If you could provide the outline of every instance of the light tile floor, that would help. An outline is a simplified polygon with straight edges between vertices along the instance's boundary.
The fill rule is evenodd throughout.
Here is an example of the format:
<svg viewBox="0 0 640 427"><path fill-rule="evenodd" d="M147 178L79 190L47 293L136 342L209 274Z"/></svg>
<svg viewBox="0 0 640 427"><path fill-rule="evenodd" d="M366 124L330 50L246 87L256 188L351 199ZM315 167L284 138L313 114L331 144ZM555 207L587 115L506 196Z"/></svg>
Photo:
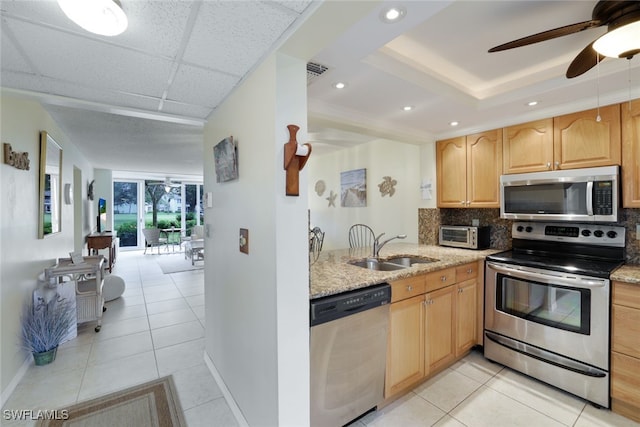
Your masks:
<svg viewBox="0 0 640 427"><path fill-rule="evenodd" d="M238 425L203 360L204 344L204 278L202 270L163 275L156 260L163 256L121 251L113 272L125 279L127 288L123 297L108 303L101 332L96 334L91 323L81 327L77 338L61 347L54 363L45 367L32 366L2 409L55 409L170 374L174 378L189 427L228 427ZM468 357L418 387L396 402L353 423L351 427L378 426L401 427L424 426L449 427L536 427L557 426L590 427L597 426L636 427L640 425L606 410L599 410L582 400L485 360L478 352L472 352ZM0 415L0 426L33 426L35 422L7 421Z"/></svg>
<svg viewBox="0 0 640 427"><path fill-rule="evenodd" d="M163 274L157 262L157 258L170 256L183 257L182 254L144 255L141 251L121 252L112 272L125 280L126 290L122 297L106 304L108 308L103 317L103 325L100 333L95 333L93 322L80 326L77 338L60 346L55 362L45 367L31 366L2 409L57 409L160 377L172 374L188 425L192 427L207 426L237 426L236 421L204 361L204 275L202 270ZM0 417L0 426L34 426L36 421L10 421L5 419L4 412Z"/></svg>
<svg viewBox="0 0 640 427"><path fill-rule="evenodd" d="M413 426L460 427L560 427L564 426L581 427L639 427L640 424L606 410L598 409L581 399L487 360L478 351L473 351L469 356L417 387L412 392L378 411L369 414L350 425L352 427Z"/></svg>

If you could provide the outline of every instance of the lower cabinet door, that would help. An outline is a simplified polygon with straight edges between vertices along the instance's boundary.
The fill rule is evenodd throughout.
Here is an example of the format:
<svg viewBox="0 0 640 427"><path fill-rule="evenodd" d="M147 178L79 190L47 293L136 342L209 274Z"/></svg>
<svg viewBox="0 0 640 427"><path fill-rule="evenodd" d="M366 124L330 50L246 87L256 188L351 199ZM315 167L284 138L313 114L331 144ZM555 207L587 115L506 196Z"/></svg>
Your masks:
<svg viewBox="0 0 640 427"><path fill-rule="evenodd" d="M473 279L460 283L456 286L457 290L456 299L456 357L457 357L470 350L476 343L477 332L476 327L477 290L476 279Z"/></svg>
<svg viewBox="0 0 640 427"><path fill-rule="evenodd" d="M426 294L425 307L425 372L426 374L452 362L455 357L455 312L456 286L450 286L445 288Z"/></svg>
<svg viewBox="0 0 640 427"><path fill-rule="evenodd" d="M390 304L390 315L388 341L385 392L385 398L393 395L418 381L424 377L424 326L423 317L424 295L411 298Z"/></svg>

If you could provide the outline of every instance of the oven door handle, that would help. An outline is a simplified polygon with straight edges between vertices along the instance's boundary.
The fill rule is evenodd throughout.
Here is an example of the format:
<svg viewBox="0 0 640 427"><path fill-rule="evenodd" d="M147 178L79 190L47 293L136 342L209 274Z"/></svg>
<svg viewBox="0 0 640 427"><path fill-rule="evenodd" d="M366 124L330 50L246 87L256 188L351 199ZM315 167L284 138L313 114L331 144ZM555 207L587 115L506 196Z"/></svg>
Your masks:
<svg viewBox="0 0 640 427"><path fill-rule="evenodd" d="M487 266L493 270L510 276L517 276L528 279L539 280L548 283L555 283L578 288L591 289L597 287L603 287L607 285L608 281L607 279L579 279L575 277L565 275L561 273L555 274L546 274L542 272L536 272L523 268L518 268L508 267L492 262L487 262Z"/></svg>

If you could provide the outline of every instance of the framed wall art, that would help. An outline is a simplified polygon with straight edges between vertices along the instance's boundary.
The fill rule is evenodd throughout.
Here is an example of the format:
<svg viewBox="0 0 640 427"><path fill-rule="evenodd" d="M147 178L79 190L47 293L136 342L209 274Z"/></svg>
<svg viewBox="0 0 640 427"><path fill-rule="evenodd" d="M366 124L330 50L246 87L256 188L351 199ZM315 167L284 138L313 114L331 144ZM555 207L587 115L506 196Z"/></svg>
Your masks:
<svg viewBox="0 0 640 427"><path fill-rule="evenodd" d="M341 172L341 207L366 207L366 169L358 169L349 171Z"/></svg>
<svg viewBox="0 0 640 427"><path fill-rule="evenodd" d="M238 164L237 147L232 136L224 139L214 146L214 157L216 176L216 182L224 182L233 180L238 178Z"/></svg>

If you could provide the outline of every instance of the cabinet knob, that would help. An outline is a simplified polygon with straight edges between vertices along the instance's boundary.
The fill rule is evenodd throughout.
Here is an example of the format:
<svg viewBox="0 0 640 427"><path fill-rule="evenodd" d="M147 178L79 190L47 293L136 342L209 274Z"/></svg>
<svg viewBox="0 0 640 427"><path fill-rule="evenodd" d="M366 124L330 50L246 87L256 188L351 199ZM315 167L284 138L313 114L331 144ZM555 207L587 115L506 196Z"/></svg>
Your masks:
<svg viewBox="0 0 640 427"><path fill-rule="evenodd" d="M448 279L447 278L446 276L441 276L441 278L440 278L442 282L444 282Z"/></svg>
<svg viewBox="0 0 640 427"><path fill-rule="evenodd" d="M409 292L413 290L413 287L410 285L409 284L406 288Z"/></svg>
<svg viewBox="0 0 640 427"><path fill-rule="evenodd" d="M472 274L473 273L473 269L469 268L467 271L467 274Z"/></svg>
<svg viewBox="0 0 640 427"><path fill-rule="evenodd" d="M560 165L559 161L556 161L555 164L555 169L560 169Z"/></svg>
<svg viewBox="0 0 640 427"><path fill-rule="evenodd" d="M458 290L458 293L462 293L463 291L462 287L461 289L460 287Z"/></svg>
<svg viewBox="0 0 640 427"><path fill-rule="evenodd" d="M549 169L550 171L551 167L551 162L547 162L546 165L547 169Z"/></svg>
<svg viewBox="0 0 640 427"><path fill-rule="evenodd" d="M469 206L470 205L470 201L468 199L466 202L466 206Z"/></svg>
<svg viewBox="0 0 640 427"><path fill-rule="evenodd" d="M463 199L460 203L462 203L460 204L464 206L465 205L465 201Z"/></svg>

